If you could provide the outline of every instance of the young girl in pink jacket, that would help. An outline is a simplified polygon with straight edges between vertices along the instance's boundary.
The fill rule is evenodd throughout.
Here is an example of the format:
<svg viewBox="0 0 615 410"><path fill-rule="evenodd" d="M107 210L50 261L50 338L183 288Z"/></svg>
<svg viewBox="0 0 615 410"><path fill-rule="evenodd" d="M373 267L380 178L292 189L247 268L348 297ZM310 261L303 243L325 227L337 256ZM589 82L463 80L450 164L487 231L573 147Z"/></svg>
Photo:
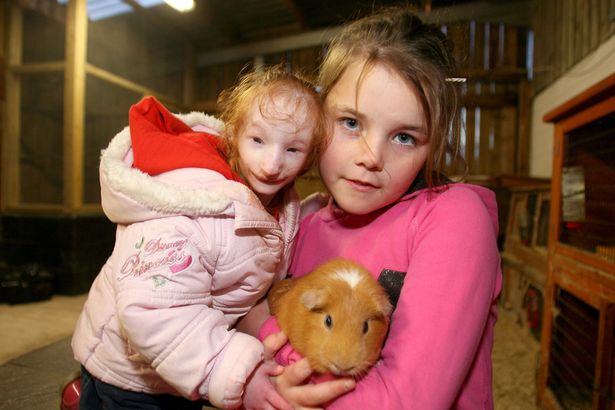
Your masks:
<svg viewBox="0 0 615 410"><path fill-rule="evenodd" d="M356 381L356 387L327 405L331 409L493 409L491 355L497 298L501 288L500 259L496 242L498 230L495 196L490 190L477 186L452 182L441 174L444 166L460 158L460 123L455 78L456 66L444 34L437 27L425 24L405 8L396 8L380 12L347 25L329 45L319 78L327 114L332 124L332 134L319 163L321 176L331 198L322 208L303 219L290 272L294 276L304 275L329 258L343 257L362 263L385 286L395 307L380 360L364 377ZM317 407L354 386L355 381L347 380L300 386L311 372L305 360L289 366L275 381L279 390L293 406ZM241 325L255 333L264 305L259 305ZM277 331L270 318L261 330L264 335Z"/></svg>
<svg viewBox="0 0 615 410"><path fill-rule="evenodd" d="M144 99L129 110L130 125L113 139L101 156L100 173L103 210L117 226L116 242L112 254L93 283L71 342L76 359L82 364L80 408L85 409L110 408L201 409L203 399L220 408L240 407L247 384L259 392L277 367L263 364L264 347L257 338L233 330L235 323L266 293L273 280L278 280L286 274L299 222L299 203L292 184L297 176L306 171L317 154L324 131L320 100L311 84L279 67L247 74L239 85L221 98L222 121L199 113L174 116L152 97ZM272 402L279 398L272 388Z"/></svg>

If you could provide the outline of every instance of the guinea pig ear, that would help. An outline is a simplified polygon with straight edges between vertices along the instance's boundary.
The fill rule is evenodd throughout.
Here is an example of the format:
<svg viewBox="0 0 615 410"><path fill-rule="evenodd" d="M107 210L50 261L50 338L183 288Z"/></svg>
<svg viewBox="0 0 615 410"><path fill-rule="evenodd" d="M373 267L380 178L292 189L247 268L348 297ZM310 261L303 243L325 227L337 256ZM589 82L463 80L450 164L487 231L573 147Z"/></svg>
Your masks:
<svg viewBox="0 0 615 410"><path fill-rule="evenodd" d="M321 310L324 306L326 301L325 298L325 292L320 289L308 289L302 293L301 298L301 303L305 306L307 310L312 311Z"/></svg>
<svg viewBox="0 0 615 410"><path fill-rule="evenodd" d="M379 311L383 316L387 317L392 313L393 309L393 307L387 295L383 293L377 297L375 299Z"/></svg>
<svg viewBox="0 0 615 410"><path fill-rule="evenodd" d="M267 298L270 310L272 314L278 313L280 301L283 295L287 293L291 289L294 284L294 279L285 279L280 281L273 285L268 294Z"/></svg>

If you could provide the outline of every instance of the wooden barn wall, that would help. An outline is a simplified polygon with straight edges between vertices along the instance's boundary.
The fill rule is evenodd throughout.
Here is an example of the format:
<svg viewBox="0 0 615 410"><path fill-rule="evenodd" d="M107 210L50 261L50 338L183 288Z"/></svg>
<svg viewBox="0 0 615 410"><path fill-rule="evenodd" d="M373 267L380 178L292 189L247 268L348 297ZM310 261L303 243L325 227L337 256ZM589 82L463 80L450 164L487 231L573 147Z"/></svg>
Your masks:
<svg viewBox="0 0 615 410"><path fill-rule="evenodd" d="M534 17L535 37L535 59L534 90L536 94L543 90L615 33L615 2L611 0L536 0Z"/></svg>
<svg viewBox="0 0 615 410"><path fill-rule="evenodd" d="M128 124L128 109L150 90L166 97L164 102L181 102L183 97L184 53L183 45L167 33L155 31L145 18L135 13L113 19L88 23L87 68L86 78L83 167L83 203L96 205L100 202L98 167L100 152L115 134ZM65 21L25 8L21 14L21 68L17 67L14 71L19 77L20 108L19 135L19 170L21 183L19 189L20 203L26 205L44 204L63 206L63 125L65 36ZM49 67L57 63L56 69L28 69L37 65ZM185 110L177 105L168 104L174 111Z"/></svg>

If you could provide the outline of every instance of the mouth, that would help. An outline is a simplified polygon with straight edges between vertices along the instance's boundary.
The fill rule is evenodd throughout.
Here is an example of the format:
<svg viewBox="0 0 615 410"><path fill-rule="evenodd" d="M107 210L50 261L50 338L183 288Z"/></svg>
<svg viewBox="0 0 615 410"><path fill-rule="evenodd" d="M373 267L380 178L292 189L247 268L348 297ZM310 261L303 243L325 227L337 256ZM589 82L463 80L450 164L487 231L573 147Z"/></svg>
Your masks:
<svg viewBox="0 0 615 410"><path fill-rule="evenodd" d="M255 174L253 174L254 179L260 183L268 185L277 185L283 182L285 180L282 178L270 178L262 176Z"/></svg>
<svg viewBox="0 0 615 410"><path fill-rule="evenodd" d="M352 179L345 179L346 182L354 189L361 192L366 192L378 189L378 186L375 185L364 181Z"/></svg>
<svg viewBox="0 0 615 410"><path fill-rule="evenodd" d="M257 178L257 181L261 183L261 184L274 186L279 185L284 181L282 180L274 180Z"/></svg>

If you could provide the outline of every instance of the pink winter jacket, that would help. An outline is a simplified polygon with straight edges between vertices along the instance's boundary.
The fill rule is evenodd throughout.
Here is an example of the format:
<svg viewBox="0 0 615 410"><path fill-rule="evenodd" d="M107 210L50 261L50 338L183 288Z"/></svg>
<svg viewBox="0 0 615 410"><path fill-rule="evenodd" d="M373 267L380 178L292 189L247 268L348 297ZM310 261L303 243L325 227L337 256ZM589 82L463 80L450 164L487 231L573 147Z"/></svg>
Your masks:
<svg viewBox="0 0 615 410"><path fill-rule="evenodd" d="M152 176L133 168L130 132L128 126L113 139L101 156L100 175L103 209L110 220L118 224L114 250L94 282L74 332L72 345L75 357L96 378L123 389L156 394L169 393L193 399L206 398L216 407L233 408L240 406L244 383L263 357L263 345L254 337L234 331L233 326L266 292L274 279L278 280L286 272L298 224L299 207L297 194L292 189L287 192L282 210L277 221L264 209L256 196L243 184L228 180L215 171L197 168L179 169ZM222 123L214 118L198 113L177 116L195 130L216 133L222 131Z"/></svg>

